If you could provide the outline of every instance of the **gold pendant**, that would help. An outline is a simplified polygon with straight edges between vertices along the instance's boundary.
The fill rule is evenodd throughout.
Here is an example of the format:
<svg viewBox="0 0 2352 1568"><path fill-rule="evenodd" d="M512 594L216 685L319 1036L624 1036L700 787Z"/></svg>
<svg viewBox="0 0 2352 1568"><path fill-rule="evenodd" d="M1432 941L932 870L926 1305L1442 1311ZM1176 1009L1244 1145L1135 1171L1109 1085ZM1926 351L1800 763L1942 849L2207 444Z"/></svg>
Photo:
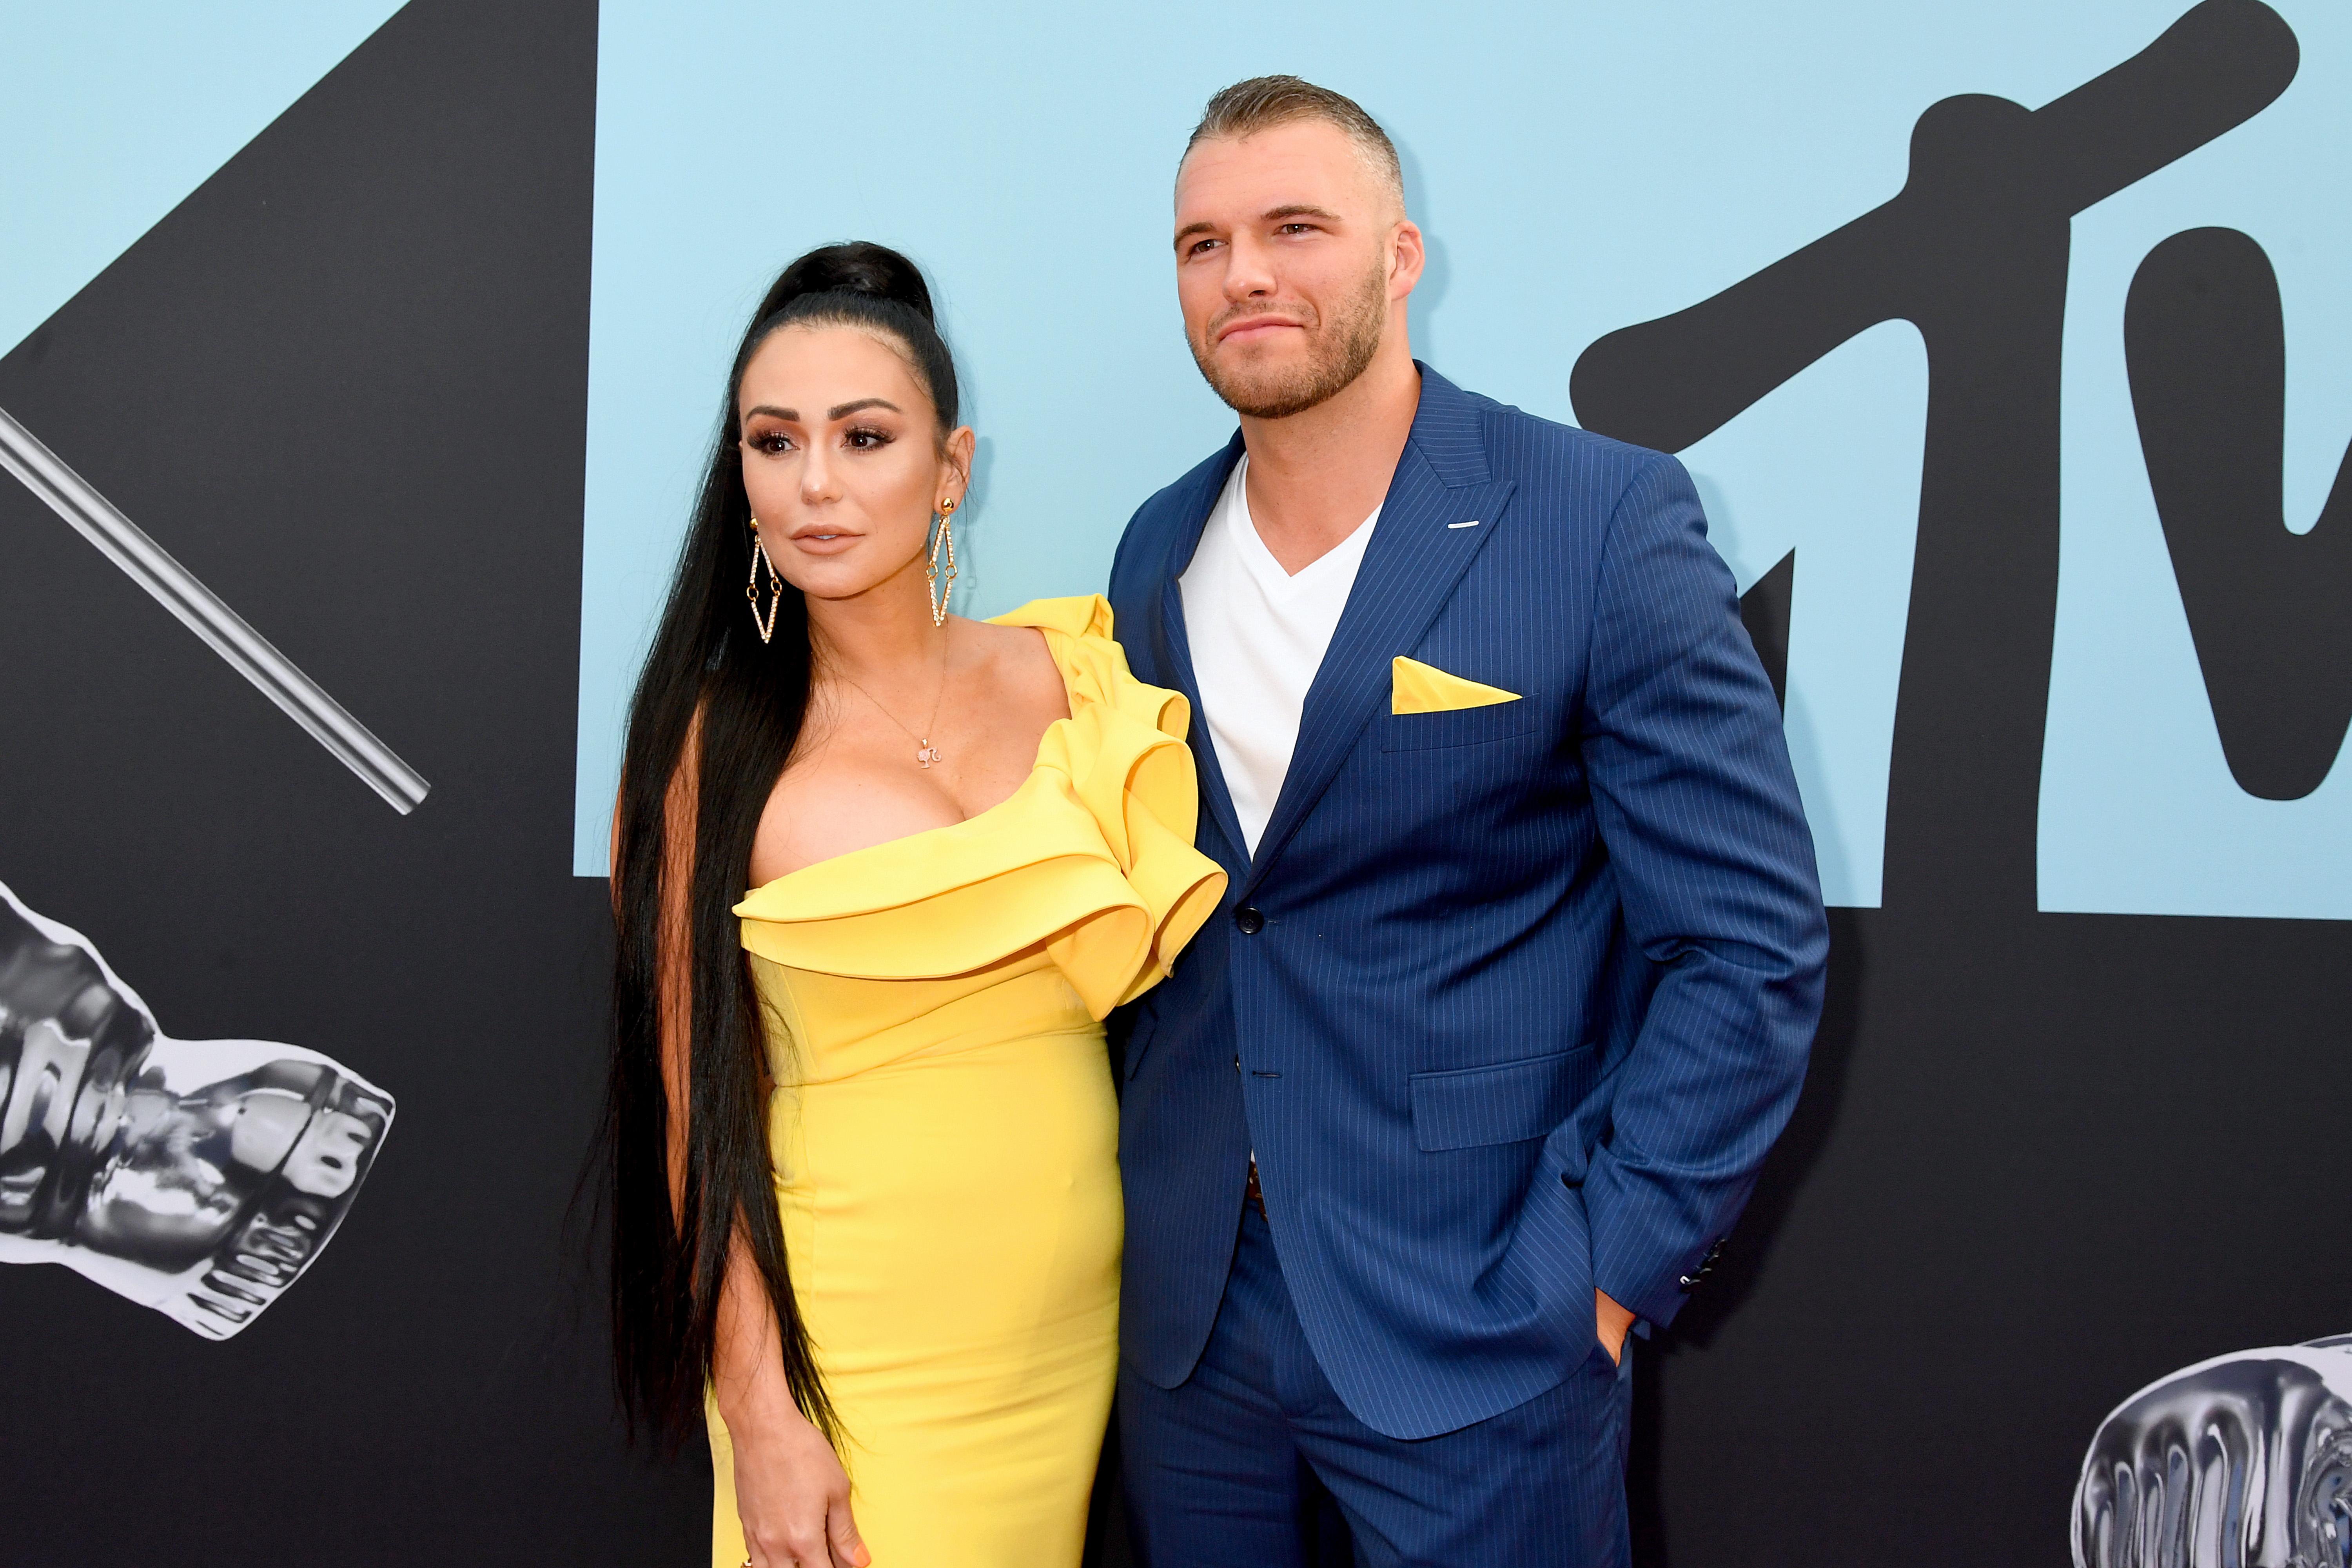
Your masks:
<svg viewBox="0 0 2352 1568"><path fill-rule="evenodd" d="M919 766L927 770L942 760L940 751L930 744L927 737L921 739L921 747L915 755Z"/></svg>

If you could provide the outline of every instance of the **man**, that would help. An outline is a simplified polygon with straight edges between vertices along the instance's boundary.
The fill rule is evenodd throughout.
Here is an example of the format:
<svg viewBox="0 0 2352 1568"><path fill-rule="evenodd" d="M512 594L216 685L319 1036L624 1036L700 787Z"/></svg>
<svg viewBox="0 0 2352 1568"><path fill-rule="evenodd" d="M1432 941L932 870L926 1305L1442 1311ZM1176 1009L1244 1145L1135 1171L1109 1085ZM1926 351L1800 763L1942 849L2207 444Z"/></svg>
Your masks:
<svg viewBox="0 0 2352 1568"><path fill-rule="evenodd" d="M1244 81L1213 99L1178 170L1174 249L1183 322L1201 372L1242 419L1231 444L1138 510L1118 549L1110 594L1136 673L1192 698L1204 801L1199 844L1230 872L1228 900L1167 982L1126 1017L1121 1151L1128 1196L1120 1425L1131 1521L1153 1568L1298 1563L1302 1469L1328 1489L1366 1564L1609 1564L1625 1560L1626 1332L1669 1321L1737 1215L1797 1093L1819 1008L1826 939L1814 863L1774 703L1687 476L1675 459L1543 421L1456 388L1410 356L1406 304L1424 263L1390 140L1353 101L1291 77Z"/></svg>

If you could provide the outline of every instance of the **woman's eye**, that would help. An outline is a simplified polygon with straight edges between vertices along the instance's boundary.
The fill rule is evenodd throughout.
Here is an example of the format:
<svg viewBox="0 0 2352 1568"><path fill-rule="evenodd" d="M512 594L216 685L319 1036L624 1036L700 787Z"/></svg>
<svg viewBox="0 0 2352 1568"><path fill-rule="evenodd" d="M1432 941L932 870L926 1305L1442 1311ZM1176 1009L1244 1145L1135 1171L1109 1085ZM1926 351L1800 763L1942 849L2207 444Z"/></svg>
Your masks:
<svg viewBox="0 0 2352 1568"><path fill-rule="evenodd" d="M886 433L870 427L858 427L851 429L845 437L845 443L855 450L871 450L887 445L892 438Z"/></svg>
<svg viewBox="0 0 2352 1568"><path fill-rule="evenodd" d="M747 443L757 450L772 455L780 454L791 449L791 438L781 432L771 431L753 435Z"/></svg>

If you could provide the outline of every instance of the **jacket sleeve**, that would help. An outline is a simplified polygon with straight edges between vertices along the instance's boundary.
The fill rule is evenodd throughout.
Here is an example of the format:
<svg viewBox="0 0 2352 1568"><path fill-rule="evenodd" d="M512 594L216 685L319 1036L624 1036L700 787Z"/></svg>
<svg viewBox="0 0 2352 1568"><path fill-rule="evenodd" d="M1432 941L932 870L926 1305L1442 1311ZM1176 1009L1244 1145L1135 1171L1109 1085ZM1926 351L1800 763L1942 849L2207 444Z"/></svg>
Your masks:
<svg viewBox="0 0 2352 1568"><path fill-rule="evenodd" d="M1105 595L1113 605L1115 637L1123 629L1131 637L1140 615L1143 574L1134 559L1137 541L1146 511L1150 510L1151 501L1147 500L1131 516L1116 546Z"/></svg>
<svg viewBox="0 0 2352 1568"><path fill-rule="evenodd" d="M1821 1007L1828 942L1813 849L1787 752L1778 703L1739 617L1732 574L1708 542L1700 501L1682 464L1662 455L1639 472L1619 500L1602 549L1581 713L1581 752L1629 941L1655 970L1644 1022L1615 1073L1609 1124L1582 1182L1596 1286L1646 1321L1663 1324L1675 1315L1692 1277L1744 1206L1763 1158L1794 1107Z"/></svg>
<svg viewBox="0 0 2352 1568"><path fill-rule="evenodd" d="M1113 605L1113 634L1127 633L1122 642L1133 671L1141 658L1146 673L1139 672L1137 678L1151 682L1155 672L1145 650L1133 644L1134 630L1142 624L1142 574L1133 562L1133 545L1150 500L1147 500L1132 514L1116 546L1106 595ZM1151 999L1148 996L1116 1007L1104 1022L1114 1090L1124 1097L1127 1056L1139 1018Z"/></svg>

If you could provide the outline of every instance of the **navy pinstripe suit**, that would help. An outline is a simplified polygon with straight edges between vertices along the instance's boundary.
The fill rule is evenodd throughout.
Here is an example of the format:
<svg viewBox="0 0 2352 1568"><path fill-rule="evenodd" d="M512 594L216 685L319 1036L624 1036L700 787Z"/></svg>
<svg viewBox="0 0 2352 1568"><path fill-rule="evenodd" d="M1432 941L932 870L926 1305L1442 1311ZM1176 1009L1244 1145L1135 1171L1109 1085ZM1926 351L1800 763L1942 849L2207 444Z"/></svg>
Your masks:
<svg viewBox="0 0 2352 1568"><path fill-rule="evenodd" d="M1457 388L1423 365L1420 407L1343 616L1308 693L1289 773L1253 860L1202 726L1193 729L1204 800L1199 844L1230 873L1228 900L1164 984L1125 1016L1121 1147L1128 1210L1122 1323L1130 1491L1150 1551L1154 1519L1220 1505L1203 1495L1170 1511L1156 1494L1221 1461L1170 1447L1212 1441L1215 1426L1157 1426L1160 1394L1183 1391L1236 1312L1234 1291L1286 1293L1300 1354L1372 1448L1387 1444L1410 1471L1415 1441L1468 1430L1573 1385L1596 1366L1593 1288L1662 1325L1738 1211L1796 1097L1819 1011L1827 941L1813 856L1773 700L1687 476L1675 459L1537 418ZM1240 437L1139 509L1118 550L1109 597L1135 673L1198 701L1177 584L1242 446ZM1368 1516L1410 1478L1355 1478L1328 1447L1301 1449L1353 1517L1367 1561L1423 1561L1412 1530ZM1432 714L1391 712L1391 658L1402 654L1522 700ZM1253 1149L1265 1196L1265 1237L1235 1232ZM1154 1562L1239 1561L1181 1543L1166 1524ZM1494 1545L1472 1529L1483 1562L1582 1562ZM1565 1516L1533 1531L1562 1542L1589 1525ZM1622 1534L1622 1427L1612 1492Z"/></svg>

